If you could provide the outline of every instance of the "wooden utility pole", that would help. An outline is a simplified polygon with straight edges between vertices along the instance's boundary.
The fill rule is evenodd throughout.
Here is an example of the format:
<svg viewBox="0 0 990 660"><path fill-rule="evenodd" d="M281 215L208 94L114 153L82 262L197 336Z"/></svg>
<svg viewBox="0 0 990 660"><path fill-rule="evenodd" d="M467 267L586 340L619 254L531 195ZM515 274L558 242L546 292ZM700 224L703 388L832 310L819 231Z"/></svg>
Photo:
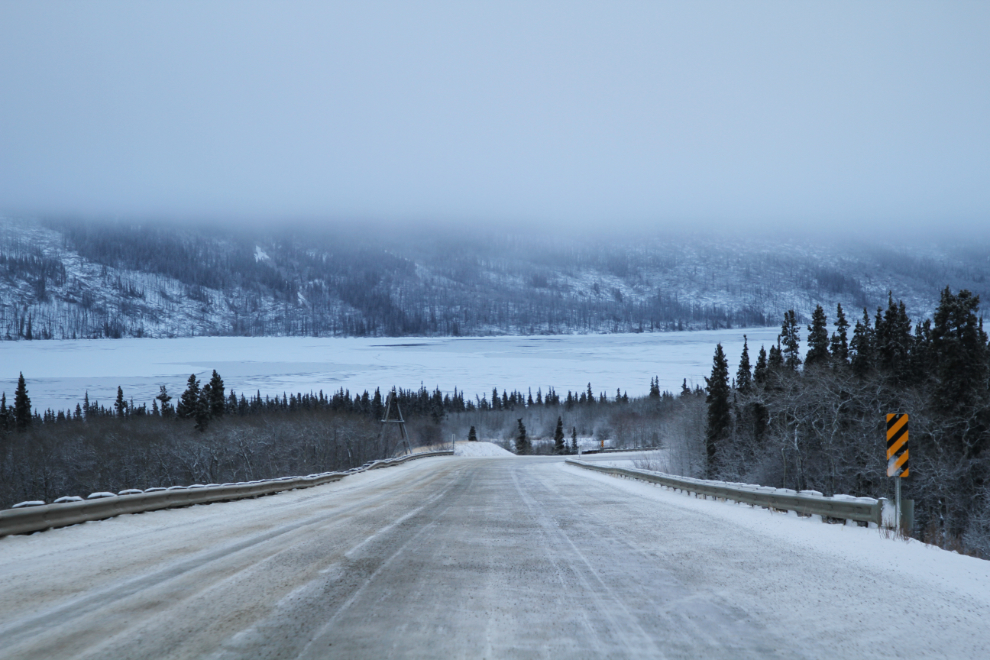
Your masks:
<svg viewBox="0 0 990 660"><path fill-rule="evenodd" d="M411 453L411 447L409 443L404 419L399 406L395 387L393 387L390 393L387 395L384 415L381 421L381 427L379 437L379 442L383 437L387 424L399 424L401 441L404 446L406 453ZM396 419L392 419L392 411L394 405Z"/></svg>

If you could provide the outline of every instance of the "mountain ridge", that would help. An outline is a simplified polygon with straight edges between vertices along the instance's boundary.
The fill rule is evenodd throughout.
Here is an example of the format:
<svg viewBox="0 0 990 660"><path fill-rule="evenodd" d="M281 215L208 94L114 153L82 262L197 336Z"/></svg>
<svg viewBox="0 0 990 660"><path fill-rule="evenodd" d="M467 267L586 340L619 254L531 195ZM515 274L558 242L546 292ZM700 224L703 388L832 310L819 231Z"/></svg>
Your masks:
<svg viewBox="0 0 990 660"><path fill-rule="evenodd" d="M166 226L152 223L53 221L0 218L0 339L214 336L433 336L634 332L777 325L785 310L794 309L805 323L818 303L832 316L840 303L851 321L885 303L888 293L904 301L916 320L931 315L945 286L990 296L990 259L985 249L968 245L883 246L859 243L845 246L809 240L646 237L593 239L570 235L502 234L493 229L425 234L364 232L353 227L279 229Z"/></svg>

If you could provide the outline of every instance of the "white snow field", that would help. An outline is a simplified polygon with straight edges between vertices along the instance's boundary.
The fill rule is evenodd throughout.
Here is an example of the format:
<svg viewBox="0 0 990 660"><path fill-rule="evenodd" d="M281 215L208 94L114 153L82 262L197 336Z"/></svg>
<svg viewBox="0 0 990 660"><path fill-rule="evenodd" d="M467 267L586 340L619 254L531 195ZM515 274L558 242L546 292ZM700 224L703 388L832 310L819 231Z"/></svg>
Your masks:
<svg viewBox="0 0 990 660"><path fill-rule="evenodd" d="M175 398L184 390L190 373L208 379L214 368L221 374L227 388L245 394L280 395L284 392L331 392L343 387L353 393L375 389L437 387L448 393L456 387L471 397L491 394L492 388L521 390L554 387L559 392L584 391L590 381L595 393L605 392L612 398L618 387L632 395L646 395L652 377L659 376L662 389L678 392L685 377L689 384L704 385L703 377L710 374L715 344L722 342L734 373L746 333L754 362L761 342L769 346L779 331L773 327L752 329L636 334L466 338L269 338L213 337L165 339L127 339L0 342L1 388L11 398L19 373L24 373L34 408L73 409L88 389L90 399L111 406L120 385L126 398L149 405L164 384Z"/></svg>
<svg viewBox="0 0 990 660"><path fill-rule="evenodd" d="M877 530L822 523L740 505L701 500L654 486L581 470L553 457L473 458L445 457L353 476L334 484L252 500L135 515L0 540L0 658L373 658L396 657L533 658L990 658L990 563L912 543L882 538Z"/></svg>
<svg viewBox="0 0 990 660"><path fill-rule="evenodd" d="M465 441L456 444L455 449L455 456L480 458L481 457L514 457L514 454L492 443L483 441L469 442Z"/></svg>

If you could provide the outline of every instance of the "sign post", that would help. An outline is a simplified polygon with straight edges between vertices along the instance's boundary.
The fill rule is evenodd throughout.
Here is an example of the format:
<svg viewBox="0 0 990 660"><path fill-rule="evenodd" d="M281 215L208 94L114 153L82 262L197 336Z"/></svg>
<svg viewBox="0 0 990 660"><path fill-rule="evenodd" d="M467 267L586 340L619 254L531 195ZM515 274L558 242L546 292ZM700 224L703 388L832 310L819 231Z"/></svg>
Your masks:
<svg viewBox="0 0 990 660"><path fill-rule="evenodd" d="M908 423L909 419L907 414L895 413L886 415L887 461L887 476L895 478L895 518L899 529L903 529L902 518L901 479L909 476L908 429Z"/></svg>

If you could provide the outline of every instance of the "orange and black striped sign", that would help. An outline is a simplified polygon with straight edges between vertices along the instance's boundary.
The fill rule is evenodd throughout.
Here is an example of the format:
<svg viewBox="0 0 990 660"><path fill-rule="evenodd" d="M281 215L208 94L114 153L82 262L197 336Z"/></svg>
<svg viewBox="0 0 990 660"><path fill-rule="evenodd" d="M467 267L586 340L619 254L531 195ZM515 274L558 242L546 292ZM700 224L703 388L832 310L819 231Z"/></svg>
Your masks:
<svg viewBox="0 0 990 660"><path fill-rule="evenodd" d="M887 414L886 418L887 428L886 436L887 440L887 477L909 477L908 432L908 414Z"/></svg>

